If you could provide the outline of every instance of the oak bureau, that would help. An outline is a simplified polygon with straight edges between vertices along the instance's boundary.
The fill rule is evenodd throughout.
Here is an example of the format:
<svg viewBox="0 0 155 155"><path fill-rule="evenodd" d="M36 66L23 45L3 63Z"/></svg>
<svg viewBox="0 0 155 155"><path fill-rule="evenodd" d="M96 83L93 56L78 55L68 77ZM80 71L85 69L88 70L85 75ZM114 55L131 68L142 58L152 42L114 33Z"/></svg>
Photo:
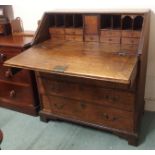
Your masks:
<svg viewBox="0 0 155 155"><path fill-rule="evenodd" d="M33 41L33 46L29 49L13 58L5 62L5 66L12 67L13 70L17 68L26 69L34 71L35 70L41 105L41 109L39 113L41 120L46 121L51 120L64 120L81 124L110 131L122 137L127 139L129 144L137 145L141 119L144 112L144 100L145 84L147 61L147 54L149 31L149 10L141 10L111 11L105 10L85 11L63 11L47 12L44 14Z"/></svg>

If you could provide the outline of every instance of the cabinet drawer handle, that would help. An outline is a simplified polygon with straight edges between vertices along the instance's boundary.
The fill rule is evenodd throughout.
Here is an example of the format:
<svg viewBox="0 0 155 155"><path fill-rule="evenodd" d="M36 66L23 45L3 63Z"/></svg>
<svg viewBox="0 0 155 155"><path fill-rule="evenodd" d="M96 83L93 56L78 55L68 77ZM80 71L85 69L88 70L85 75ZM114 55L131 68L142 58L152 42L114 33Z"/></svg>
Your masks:
<svg viewBox="0 0 155 155"><path fill-rule="evenodd" d="M80 105L82 109L85 109L86 108L86 104L84 102L80 102Z"/></svg>
<svg viewBox="0 0 155 155"><path fill-rule="evenodd" d="M102 117L104 118L102 119L108 120L109 118L108 114L107 113L103 113Z"/></svg>
<svg viewBox="0 0 155 155"><path fill-rule="evenodd" d="M103 113L102 116L103 119L107 121L116 121L118 118L114 116L110 116L106 113Z"/></svg>
<svg viewBox="0 0 155 155"><path fill-rule="evenodd" d="M10 93L10 97L13 98L17 95L16 94L15 90L11 90Z"/></svg>
<svg viewBox="0 0 155 155"><path fill-rule="evenodd" d="M63 109L65 104L54 104L55 107L60 110Z"/></svg>
<svg viewBox="0 0 155 155"><path fill-rule="evenodd" d="M111 101L115 102L119 100L119 97L117 96L113 96L105 95L105 99Z"/></svg>
<svg viewBox="0 0 155 155"><path fill-rule="evenodd" d="M7 58L6 54L0 53L0 62L4 62Z"/></svg>
<svg viewBox="0 0 155 155"><path fill-rule="evenodd" d="M119 100L119 97L118 96L114 96L113 99L114 103L115 102Z"/></svg>
<svg viewBox="0 0 155 155"><path fill-rule="evenodd" d="M5 73L5 77L8 78L12 78L13 76L11 71L10 70L9 68Z"/></svg>

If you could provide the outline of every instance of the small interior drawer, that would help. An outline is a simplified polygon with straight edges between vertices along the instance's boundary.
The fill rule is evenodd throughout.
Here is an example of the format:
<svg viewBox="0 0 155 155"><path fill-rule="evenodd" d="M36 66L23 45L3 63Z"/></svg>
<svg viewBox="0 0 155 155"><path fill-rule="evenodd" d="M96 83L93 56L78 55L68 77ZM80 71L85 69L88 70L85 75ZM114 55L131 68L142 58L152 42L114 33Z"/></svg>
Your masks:
<svg viewBox="0 0 155 155"><path fill-rule="evenodd" d="M75 40L75 35L65 35L65 40L67 40L71 41Z"/></svg>
<svg viewBox="0 0 155 155"><path fill-rule="evenodd" d="M99 40L99 36L97 35L85 35L85 41L92 42L98 42Z"/></svg>
<svg viewBox="0 0 155 155"><path fill-rule="evenodd" d="M63 35L59 34L61 35L56 34L58 35L54 34L52 36L51 34L51 39L54 40L64 40L65 39L65 35Z"/></svg>
<svg viewBox="0 0 155 155"><path fill-rule="evenodd" d="M81 28L76 28L75 31L75 35L83 35L83 29Z"/></svg>
<svg viewBox="0 0 155 155"><path fill-rule="evenodd" d="M102 30L100 31L101 35L101 36L106 37L121 37L121 30Z"/></svg>
<svg viewBox="0 0 155 155"><path fill-rule="evenodd" d="M138 52L138 45L130 44L121 44L121 51L128 51L132 53L134 53Z"/></svg>
<svg viewBox="0 0 155 155"><path fill-rule="evenodd" d="M129 38L123 37L122 40L122 44L126 44L137 45L139 44L139 40L141 39L137 38Z"/></svg>
<svg viewBox="0 0 155 155"><path fill-rule="evenodd" d="M65 28L65 34L69 34L70 35L75 34L75 29L73 28Z"/></svg>
<svg viewBox="0 0 155 155"><path fill-rule="evenodd" d="M50 33L53 34L65 34L65 29L63 28L49 28Z"/></svg>
<svg viewBox="0 0 155 155"><path fill-rule="evenodd" d="M107 37L101 36L100 38L100 42L107 43L116 43L120 44L120 37Z"/></svg>
<svg viewBox="0 0 155 155"><path fill-rule="evenodd" d="M81 35L66 35L65 38L65 40L74 41L83 41L83 36Z"/></svg>
<svg viewBox="0 0 155 155"><path fill-rule="evenodd" d="M65 34L68 35L83 35L83 29L81 28L65 28Z"/></svg>
<svg viewBox="0 0 155 155"><path fill-rule="evenodd" d="M83 41L83 35L75 35L75 36L74 40L77 41Z"/></svg>
<svg viewBox="0 0 155 155"><path fill-rule="evenodd" d="M134 30L135 31L131 30L122 30L122 37L129 37L136 38L140 38L141 32L142 31L138 31Z"/></svg>

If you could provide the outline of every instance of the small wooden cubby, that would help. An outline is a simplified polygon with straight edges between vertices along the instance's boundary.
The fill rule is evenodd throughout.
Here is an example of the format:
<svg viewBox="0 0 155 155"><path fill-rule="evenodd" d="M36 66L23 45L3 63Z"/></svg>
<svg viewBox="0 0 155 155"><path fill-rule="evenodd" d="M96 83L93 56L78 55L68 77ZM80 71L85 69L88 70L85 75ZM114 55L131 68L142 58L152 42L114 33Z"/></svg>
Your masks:
<svg viewBox="0 0 155 155"><path fill-rule="evenodd" d="M51 20L51 25L50 30L51 38L55 40L56 39L68 40L79 41L83 41L83 16L80 14L54 14L56 15L52 15Z"/></svg>
<svg viewBox="0 0 155 155"><path fill-rule="evenodd" d="M49 30L52 40L58 40L56 39L63 40L74 41L95 42L99 42L102 44L120 44L122 50L130 50L134 53L138 49L141 32L143 26L143 22L144 18L143 15L135 14L96 14L92 15L82 14L73 14L69 13L71 14L54 14L50 15L50 26Z"/></svg>

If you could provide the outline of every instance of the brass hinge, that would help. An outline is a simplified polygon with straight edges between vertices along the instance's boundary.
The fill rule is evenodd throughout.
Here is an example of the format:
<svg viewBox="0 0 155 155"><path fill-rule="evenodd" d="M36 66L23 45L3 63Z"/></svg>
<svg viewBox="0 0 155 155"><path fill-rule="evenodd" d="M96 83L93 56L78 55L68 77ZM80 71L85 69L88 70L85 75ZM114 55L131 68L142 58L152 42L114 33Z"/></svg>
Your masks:
<svg viewBox="0 0 155 155"><path fill-rule="evenodd" d="M58 65L54 67L53 70L53 71L58 72L63 72L69 67L66 65L62 66Z"/></svg>

